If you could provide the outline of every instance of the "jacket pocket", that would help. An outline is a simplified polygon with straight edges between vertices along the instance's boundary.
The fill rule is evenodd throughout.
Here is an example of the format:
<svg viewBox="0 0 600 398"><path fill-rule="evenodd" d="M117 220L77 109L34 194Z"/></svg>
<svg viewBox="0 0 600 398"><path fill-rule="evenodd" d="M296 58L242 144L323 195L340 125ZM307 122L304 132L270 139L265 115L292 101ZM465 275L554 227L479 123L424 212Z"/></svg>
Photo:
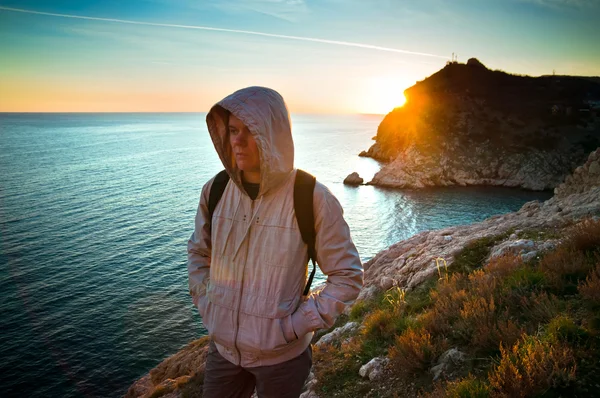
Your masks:
<svg viewBox="0 0 600 398"><path fill-rule="evenodd" d="M292 320L292 315L288 315L288 316L279 319L279 321L282 332L284 338L287 343L290 343L298 339L294 330Z"/></svg>
<svg viewBox="0 0 600 398"><path fill-rule="evenodd" d="M288 343L284 335L281 323L281 319L275 318L258 317L246 314L240 313L240 326L237 343L239 350L245 352L259 354L266 357L276 356L288 350Z"/></svg>

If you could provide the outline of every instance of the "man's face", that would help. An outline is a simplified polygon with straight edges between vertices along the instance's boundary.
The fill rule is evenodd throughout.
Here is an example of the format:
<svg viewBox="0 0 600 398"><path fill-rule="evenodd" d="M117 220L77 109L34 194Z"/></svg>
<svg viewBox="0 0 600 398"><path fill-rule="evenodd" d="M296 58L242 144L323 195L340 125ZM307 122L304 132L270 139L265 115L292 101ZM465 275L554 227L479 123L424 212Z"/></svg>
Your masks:
<svg viewBox="0 0 600 398"><path fill-rule="evenodd" d="M260 162L259 151L255 140L247 127L238 118L231 114L229 117L229 122L228 126L229 132L229 140L234 158L239 169L247 173L255 173L260 172Z"/></svg>

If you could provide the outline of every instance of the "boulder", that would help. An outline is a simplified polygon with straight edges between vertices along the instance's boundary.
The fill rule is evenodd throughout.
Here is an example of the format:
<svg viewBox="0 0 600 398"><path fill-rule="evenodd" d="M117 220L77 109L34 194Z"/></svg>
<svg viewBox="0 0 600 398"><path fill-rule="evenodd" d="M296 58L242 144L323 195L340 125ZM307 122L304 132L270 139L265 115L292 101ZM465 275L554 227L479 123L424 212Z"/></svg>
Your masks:
<svg viewBox="0 0 600 398"><path fill-rule="evenodd" d="M372 381L379 379L383 374L384 367L389 363L389 359L385 357L377 357L374 358L366 364L362 366L359 370L359 375L364 378L367 377Z"/></svg>
<svg viewBox="0 0 600 398"><path fill-rule="evenodd" d="M456 371L460 369L463 364L465 360L465 356L462 352L455 348L451 348L451 349L442 354L439 359L436 365L429 370L433 375L433 380L435 381L439 380L443 376L448 379L452 379Z"/></svg>
<svg viewBox="0 0 600 398"><path fill-rule="evenodd" d="M316 348L325 344L328 344L340 338L344 334L349 333L357 329L360 325L356 322L349 322L342 326L335 329L331 332L321 337L315 344Z"/></svg>
<svg viewBox="0 0 600 398"><path fill-rule="evenodd" d="M357 172L353 172L344 179L343 183L347 185L352 185L354 186L363 184L363 178L361 178Z"/></svg>

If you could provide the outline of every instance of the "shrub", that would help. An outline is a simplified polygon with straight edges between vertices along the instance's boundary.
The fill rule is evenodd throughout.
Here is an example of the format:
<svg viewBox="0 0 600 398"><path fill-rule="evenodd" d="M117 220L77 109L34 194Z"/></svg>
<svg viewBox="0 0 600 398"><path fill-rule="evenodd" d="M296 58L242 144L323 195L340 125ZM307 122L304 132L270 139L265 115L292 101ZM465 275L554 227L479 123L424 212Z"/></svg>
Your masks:
<svg viewBox="0 0 600 398"><path fill-rule="evenodd" d="M366 340L375 340L380 345L386 345L393 342L395 336L401 333L406 328L407 320L401 315L392 311L382 309L378 309L368 315L365 319L363 323L364 328L361 333Z"/></svg>
<svg viewBox="0 0 600 398"><path fill-rule="evenodd" d="M529 323L535 330L539 324L544 324L561 312L562 308L561 301L554 295L543 292L538 293L534 292L533 293L519 297L519 302L514 309L514 310L519 312L523 321Z"/></svg>
<svg viewBox="0 0 600 398"><path fill-rule="evenodd" d="M536 337L528 336L514 345L510 350L501 347L501 354L500 363L492 369L489 375L490 386L497 394L512 397L524 397L540 395L547 392L551 389L564 387L574 383L576 375L576 362L571 348L562 343L543 340Z"/></svg>
<svg viewBox="0 0 600 398"><path fill-rule="evenodd" d="M567 343L578 344L582 342L587 337L587 333L573 321L570 317L563 315L559 315L551 320L548 325L546 333L549 338L554 341L567 342Z"/></svg>
<svg viewBox="0 0 600 398"><path fill-rule="evenodd" d="M547 284L548 284L546 274L541 270L527 266L522 266L515 269L511 274L506 276L502 282L505 287L512 290L517 290L521 292L526 291L530 291L533 289L541 289L546 288Z"/></svg>
<svg viewBox="0 0 600 398"><path fill-rule="evenodd" d="M575 250L570 245L561 245L556 250L545 255L541 260L539 266L546 276L551 284L557 289L565 293L575 293L578 282L586 277L587 273L591 267L583 251Z"/></svg>
<svg viewBox="0 0 600 398"><path fill-rule="evenodd" d="M431 335L423 328L409 328L396 338L395 344L389 349L389 356L394 367L401 375L410 375L418 372L427 370L435 357L441 352L441 346L436 346L432 341Z"/></svg>
<svg viewBox="0 0 600 398"><path fill-rule="evenodd" d="M577 224L568 231L567 243L576 250L587 252L593 252L600 253L600 220L595 220L589 219Z"/></svg>
<svg viewBox="0 0 600 398"><path fill-rule="evenodd" d="M511 254L507 254L502 256L496 257L490 260L486 267L486 272L496 277L501 278L505 278L510 275L514 273L519 268L523 267L522 259L518 256Z"/></svg>
<svg viewBox="0 0 600 398"><path fill-rule="evenodd" d="M371 309L371 303L365 300L362 300L355 302L350 311L349 317L351 321L361 321L364 317Z"/></svg>
<svg viewBox="0 0 600 398"><path fill-rule="evenodd" d="M468 298L466 287L467 281L467 276L460 274L454 274L447 280L443 280L439 282L436 290L432 290L430 294L433 302L433 307L423 319L424 323L429 331L442 334L452 330L452 324L459 318L463 304Z"/></svg>
<svg viewBox="0 0 600 398"><path fill-rule="evenodd" d="M447 387L446 396L449 398L486 398L490 396L490 390L488 385L484 382L475 378L475 377L471 375L464 379L456 382L448 383Z"/></svg>
<svg viewBox="0 0 600 398"><path fill-rule="evenodd" d="M489 298L473 296L465 302L461 314L461 319L455 325L456 334L462 338L464 343L477 350L492 351L496 351L501 343L510 345L519 339L523 331L510 319L508 311L501 313L498 311L493 297Z"/></svg>
<svg viewBox="0 0 600 398"><path fill-rule="evenodd" d="M579 293L592 307L596 307L600 306L600 262L589 274L584 282L581 282L578 288Z"/></svg>

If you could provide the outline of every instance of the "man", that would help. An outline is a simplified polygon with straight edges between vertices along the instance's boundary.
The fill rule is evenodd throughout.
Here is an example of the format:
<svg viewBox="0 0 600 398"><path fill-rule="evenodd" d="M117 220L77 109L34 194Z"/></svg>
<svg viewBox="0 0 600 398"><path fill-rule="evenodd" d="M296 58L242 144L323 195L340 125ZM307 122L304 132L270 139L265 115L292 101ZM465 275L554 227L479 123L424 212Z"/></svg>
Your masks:
<svg viewBox="0 0 600 398"><path fill-rule="evenodd" d="M215 105L207 116L208 129L217 152L230 178L210 220L208 208L209 197L214 178L204 184L195 221L195 230L188 243L188 265L190 293L211 339L204 380L204 397L250 397L256 388L259 397L298 397L312 365L311 339L315 330L332 326L337 316L356 299L363 282L362 266L339 203L326 187L317 182L314 189L313 198L317 261L327 280L323 290L303 297L308 261L307 246L302 239L294 210L294 187L296 172L293 166L294 152L289 114L283 98L273 90L261 87L250 87L235 92Z"/></svg>

